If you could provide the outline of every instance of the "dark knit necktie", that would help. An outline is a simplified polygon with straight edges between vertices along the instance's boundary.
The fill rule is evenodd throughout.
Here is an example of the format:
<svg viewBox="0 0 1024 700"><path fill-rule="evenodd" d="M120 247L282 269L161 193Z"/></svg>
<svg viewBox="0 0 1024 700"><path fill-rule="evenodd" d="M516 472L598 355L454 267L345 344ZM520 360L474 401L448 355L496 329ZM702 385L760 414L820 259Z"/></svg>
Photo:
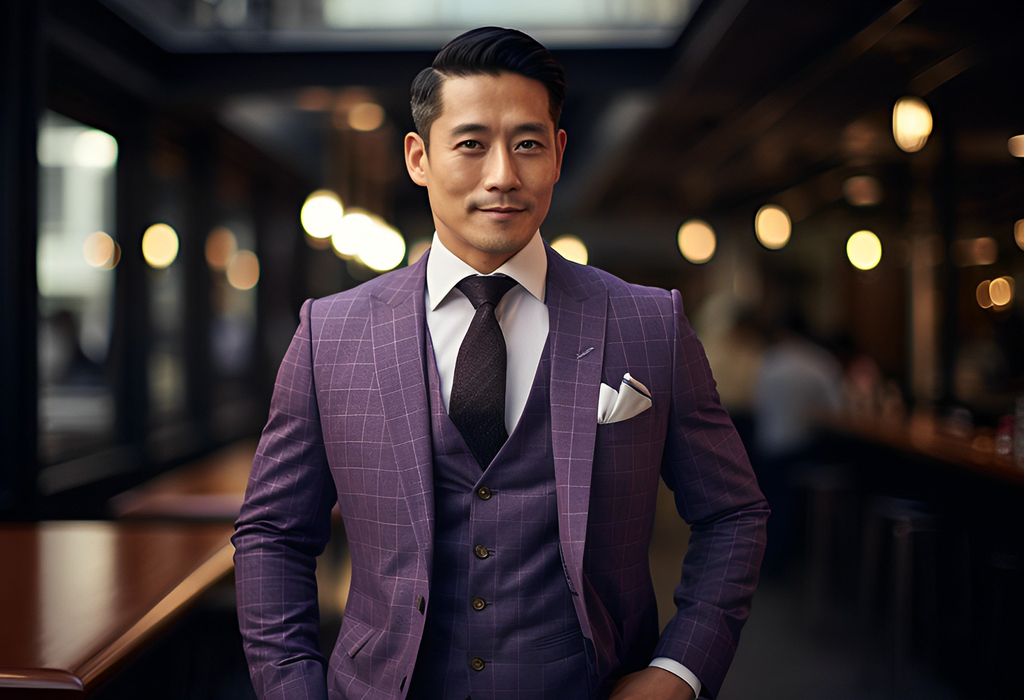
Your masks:
<svg viewBox="0 0 1024 700"><path fill-rule="evenodd" d="M518 283L514 279L504 276L470 276L459 282L457 288L470 300L476 311L458 353L449 403L449 416L460 432L481 467L486 468L508 438L504 420L506 385L506 350L505 339L495 315L495 308L506 293Z"/></svg>

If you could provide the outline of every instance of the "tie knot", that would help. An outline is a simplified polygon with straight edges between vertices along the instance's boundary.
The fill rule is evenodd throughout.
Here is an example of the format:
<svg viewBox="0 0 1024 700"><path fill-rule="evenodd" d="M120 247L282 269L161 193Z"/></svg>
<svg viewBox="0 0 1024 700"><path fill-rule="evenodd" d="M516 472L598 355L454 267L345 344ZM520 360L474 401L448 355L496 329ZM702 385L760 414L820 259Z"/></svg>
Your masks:
<svg viewBox="0 0 1024 700"><path fill-rule="evenodd" d="M518 283L512 278L504 275L488 276L475 275L467 277L460 281L456 286L470 301L475 309L487 302L496 307L505 294Z"/></svg>

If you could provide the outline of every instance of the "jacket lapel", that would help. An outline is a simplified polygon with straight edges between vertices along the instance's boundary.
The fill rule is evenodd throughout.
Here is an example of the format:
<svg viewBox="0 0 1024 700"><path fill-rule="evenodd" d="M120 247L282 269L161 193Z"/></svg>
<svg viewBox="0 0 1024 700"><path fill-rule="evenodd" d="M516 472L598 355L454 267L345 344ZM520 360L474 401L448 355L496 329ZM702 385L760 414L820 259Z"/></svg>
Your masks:
<svg viewBox="0 0 1024 700"><path fill-rule="evenodd" d="M432 561L434 508L431 444L425 358L425 256L417 264L388 276L390 284L373 293L371 307L371 332L375 369L380 389L388 441L392 445L404 498L407 503L419 550L424 554L426 570L429 574Z"/></svg>
<svg viewBox="0 0 1024 700"><path fill-rule="evenodd" d="M597 424L597 412L603 360L607 309L607 291L600 278L587 269L574 267L548 248L547 303L549 311L549 334L551 345L551 421L560 539L570 580L576 591L583 591L582 572Z"/></svg>

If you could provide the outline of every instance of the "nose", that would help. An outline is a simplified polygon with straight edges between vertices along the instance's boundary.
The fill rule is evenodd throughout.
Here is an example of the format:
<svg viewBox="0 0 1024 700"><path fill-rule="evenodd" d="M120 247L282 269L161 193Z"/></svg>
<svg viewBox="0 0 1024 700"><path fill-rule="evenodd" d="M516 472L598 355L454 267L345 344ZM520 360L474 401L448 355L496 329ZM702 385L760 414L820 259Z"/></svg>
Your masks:
<svg viewBox="0 0 1024 700"><path fill-rule="evenodd" d="M486 167L484 185L487 190L510 191L518 189L521 185L513 155L505 148L492 148L488 156Z"/></svg>

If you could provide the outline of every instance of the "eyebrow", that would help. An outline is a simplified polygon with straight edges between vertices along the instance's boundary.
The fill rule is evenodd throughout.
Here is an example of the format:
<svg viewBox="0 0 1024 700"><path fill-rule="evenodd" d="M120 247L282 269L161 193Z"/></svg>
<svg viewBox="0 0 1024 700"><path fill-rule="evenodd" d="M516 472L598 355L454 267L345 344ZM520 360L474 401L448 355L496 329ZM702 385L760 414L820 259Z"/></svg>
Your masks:
<svg viewBox="0 0 1024 700"><path fill-rule="evenodd" d="M548 131L547 125L537 122L527 122L515 126L512 131L513 135L518 135L524 133L533 133L541 135L546 135ZM450 136L459 136L472 133L487 132L491 130L484 125L476 123L465 123L454 127L450 132Z"/></svg>

